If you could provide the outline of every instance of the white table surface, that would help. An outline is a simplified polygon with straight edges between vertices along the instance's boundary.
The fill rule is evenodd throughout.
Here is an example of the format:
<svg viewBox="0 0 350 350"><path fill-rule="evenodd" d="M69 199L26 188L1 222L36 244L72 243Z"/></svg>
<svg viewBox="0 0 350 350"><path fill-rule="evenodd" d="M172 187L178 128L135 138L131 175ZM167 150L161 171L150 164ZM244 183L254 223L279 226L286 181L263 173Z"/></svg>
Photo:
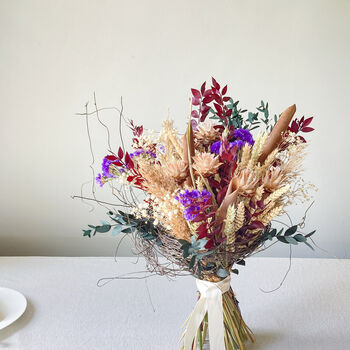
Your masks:
<svg viewBox="0 0 350 350"><path fill-rule="evenodd" d="M28 307L25 313L17 322L0 331L0 349L67 350L74 349L114 349L171 350L180 348L178 341L182 331L181 326L195 304L197 295L193 277L182 277L170 282L164 277L152 277L147 280L115 280L103 287L97 287L96 283L99 278L135 271L140 271L144 268L142 259L136 266L134 258L120 258L116 263L113 258L0 257L0 285L20 290L28 298ZM269 290L278 286L288 266L288 259L270 258L249 258L245 267L240 267L240 276L232 275L232 285L238 297L244 318L255 334L257 342L247 346L247 350L287 350L291 349L330 350L350 350L350 260L293 259L291 272L282 287L274 293L265 294L259 288Z"/></svg>

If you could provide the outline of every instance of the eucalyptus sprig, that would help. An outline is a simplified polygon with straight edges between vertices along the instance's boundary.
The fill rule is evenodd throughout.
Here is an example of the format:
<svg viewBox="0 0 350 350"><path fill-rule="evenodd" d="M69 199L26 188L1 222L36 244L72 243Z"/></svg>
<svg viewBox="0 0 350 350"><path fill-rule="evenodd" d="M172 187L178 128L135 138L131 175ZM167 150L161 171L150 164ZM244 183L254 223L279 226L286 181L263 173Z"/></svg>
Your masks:
<svg viewBox="0 0 350 350"><path fill-rule="evenodd" d="M129 234L130 233L136 233L140 235L142 239L151 240L156 240L156 245L161 245L162 243L158 236L158 228L154 223L155 219L151 218L147 220L143 218L139 218L132 214L129 214L119 210L116 214L111 211L110 210L107 214L112 222L113 220L113 224L102 222L102 225L88 225L89 229L83 230L83 236L91 237L96 235L96 233L108 233L112 228L112 235L114 236L121 233Z"/></svg>
<svg viewBox="0 0 350 350"><path fill-rule="evenodd" d="M310 243L308 242L308 238L310 238L316 231L317 230L312 231L309 233L305 235L302 234L297 232L298 228L298 225L293 225L284 231L284 228L280 229L277 233L277 229L274 228L264 233L261 237L262 241L264 242L268 240L272 241L275 238L279 241L286 244L298 245L299 243L303 243L307 245L310 249L314 250L314 249Z"/></svg>

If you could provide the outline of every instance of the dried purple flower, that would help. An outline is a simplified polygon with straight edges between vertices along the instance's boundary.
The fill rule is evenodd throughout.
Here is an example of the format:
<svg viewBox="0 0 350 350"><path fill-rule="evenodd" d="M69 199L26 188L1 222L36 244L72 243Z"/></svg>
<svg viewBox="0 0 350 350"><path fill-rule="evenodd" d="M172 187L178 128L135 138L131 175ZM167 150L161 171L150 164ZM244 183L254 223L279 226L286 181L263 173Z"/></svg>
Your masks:
<svg viewBox="0 0 350 350"><path fill-rule="evenodd" d="M156 154L151 151L150 150L146 151L142 148L139 149L134 152L129 154L130 156L130 158L136 157L142 154L147 154L154 158L156 158Z"/></svg>
<svg viewBox="0 0 350 350"><path fill-rule="evenodd" d="M208 203L211 198L211 193L206 190L201 191L197 190L189 190L187 189L184 193L181 193L177 196L175 196L176 201L177 200L185 207L184 212L184 216L186 220L191 221L195 219L204 209L204 206Z"/></svg>

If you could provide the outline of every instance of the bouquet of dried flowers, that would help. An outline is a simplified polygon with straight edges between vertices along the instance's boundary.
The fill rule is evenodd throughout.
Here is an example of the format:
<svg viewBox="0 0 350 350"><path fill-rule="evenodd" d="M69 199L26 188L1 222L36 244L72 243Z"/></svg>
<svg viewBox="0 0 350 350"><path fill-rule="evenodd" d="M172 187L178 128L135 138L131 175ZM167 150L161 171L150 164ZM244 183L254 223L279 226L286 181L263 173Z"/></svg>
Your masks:
<svg viewBox="0 0 350 350"><path fill-rule="evenodd" d="M310 125L312 118L293 119L296 109L295 105L290 106L279 116L270 117L267 103L262 102L255 113L239 108L238 102L227 96L227 86L222 87L212 78L212 85L208 88L205 82L200 89L192 89L190 117L184 135L179 134L171 120L167 119L163 122L161 132L157 134L137 125L131 120L127 122L133 135L131 151L121 147L115 152L110 149L102 163L102 171L95 179L100 186L107 185L119 202L108 209L109 221L96 226L91 224L84 232L84 236L90 237L98 233L127 234L133 236L137 248L145 256L148 270L152 272L172 277L190 273L196 278L200 298L192 314L189 318L184 336L184 350L202 348L209 330L210 348L214 350L245 349L244 342L249 339L253 341L252 333L243 320L234 294L230 286L230 272L238 274L237 266L245 264L244 259L254 253L268 247L267 242L272 241L293 245L305 244L312 248L312 232L305 234L300 232L297 225L278 230L271 227L271 220L286 212L286 207L297 199L308 200L308 191L312 185L306 184L301 177L301 164L305 155L306 139L299 134L313 131ZM167 263L160 263L158 256L165 256ZM260 131L253 136L252 131L259 127ZM98 106L92 114L99 114ZM120 110L120 121L125 120ZM87 120L90 114L85 112Z"/></svg>

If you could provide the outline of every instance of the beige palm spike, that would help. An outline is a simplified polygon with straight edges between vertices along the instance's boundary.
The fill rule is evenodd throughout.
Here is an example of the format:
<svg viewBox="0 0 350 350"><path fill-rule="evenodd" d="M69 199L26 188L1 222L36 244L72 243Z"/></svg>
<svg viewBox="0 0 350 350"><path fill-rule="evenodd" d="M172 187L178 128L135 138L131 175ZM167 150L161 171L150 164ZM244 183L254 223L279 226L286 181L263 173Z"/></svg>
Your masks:
<svg viewBox="0 0 350 350"><path fill-rule="evenodd" d="M281 142L283 133L286 131L296 111L296 105L294 104L287 108L281 115L279 119L272 130L269 136L267 141L264 146L261 154L259 158L259 161L261 165L267 157Z"/></svg>

